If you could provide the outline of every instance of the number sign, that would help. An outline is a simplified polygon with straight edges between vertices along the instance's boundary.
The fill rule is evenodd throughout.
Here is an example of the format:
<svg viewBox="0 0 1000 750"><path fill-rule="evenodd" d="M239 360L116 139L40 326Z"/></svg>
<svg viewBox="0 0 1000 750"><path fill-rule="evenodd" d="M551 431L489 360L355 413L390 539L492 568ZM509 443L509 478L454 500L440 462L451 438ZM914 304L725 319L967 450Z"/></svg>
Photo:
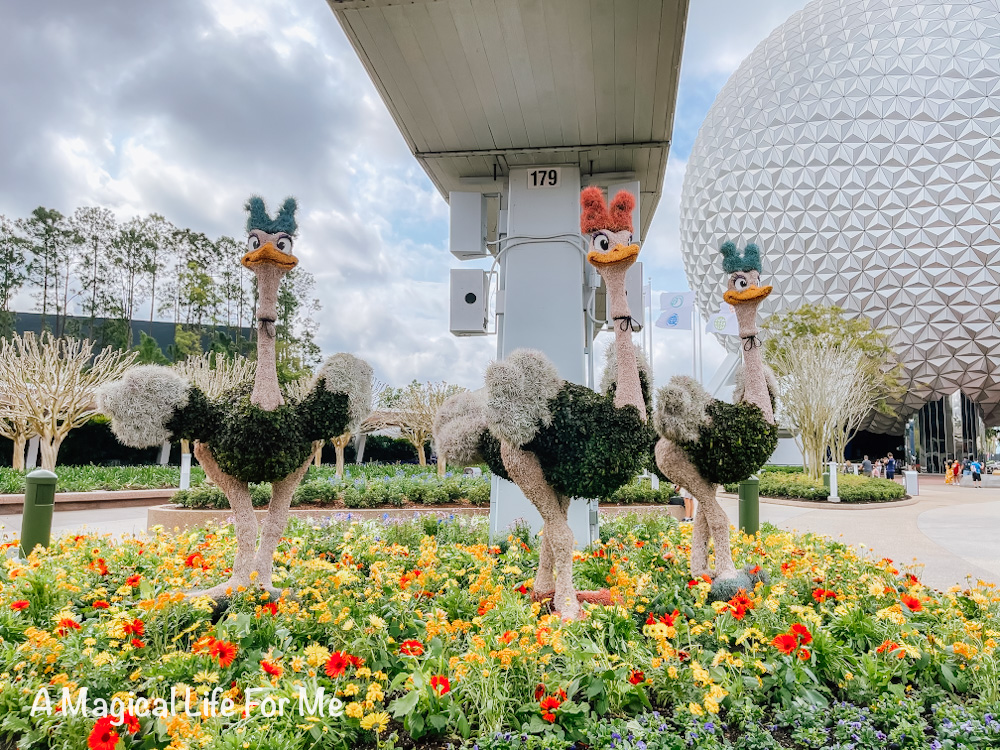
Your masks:
<svg viewBox="0 0 1000 750"><path fill-rule="evenodd" d="M560 186L561 169L557 167L542 169L535 169L527 172L527 189L554 188Z"/></svg>

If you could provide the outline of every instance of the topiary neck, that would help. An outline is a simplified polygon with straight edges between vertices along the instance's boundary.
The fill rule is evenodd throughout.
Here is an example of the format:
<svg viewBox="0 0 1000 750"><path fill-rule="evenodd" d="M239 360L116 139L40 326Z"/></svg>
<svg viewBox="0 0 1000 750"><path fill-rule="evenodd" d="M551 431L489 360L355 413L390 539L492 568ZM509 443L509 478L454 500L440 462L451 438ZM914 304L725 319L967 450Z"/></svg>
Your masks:
<svg viewBox="0 0 1000 750"><path fill-rule="evenodd" d="M625 282L628 266L621 264L600 270L605 281L608 298L608 307L614 328L617 363L617 377L614 402L616 408L632 405L638 409L641 419L645 422L647 414L635 351L631 336L631 314L627 298Z"/></svg>
<svg viewBox="0 0 1000 750"><path fill-rule="evenodd" d="M284 404L279 385L276 368L276 343L277 293L285 271L277 266L268 264L255 268L258 285L257 365L251 402L267 411L273 411Z"/></svg>

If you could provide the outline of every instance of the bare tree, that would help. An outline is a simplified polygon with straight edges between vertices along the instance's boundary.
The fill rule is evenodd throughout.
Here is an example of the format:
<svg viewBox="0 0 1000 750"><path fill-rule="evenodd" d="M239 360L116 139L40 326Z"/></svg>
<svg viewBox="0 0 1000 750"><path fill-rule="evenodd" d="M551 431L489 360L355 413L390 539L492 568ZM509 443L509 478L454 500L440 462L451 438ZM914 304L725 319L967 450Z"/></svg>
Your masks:
<svg viewBox="0 0 1000 750"><path fill-rule="evenodd" d="M802 339L793 346L784 347L773 355L772 362L779 377L780 403L779 419L797 432L796 438L802 450L806 468L813 479L820 479L824 462L828 454L838 461L842 458L845 446L863 420L878 403L883 394L884 377L866 364L864 351L848 341L834 342L828 337L819 336Z"/></svg>
<svg viewBox="0 0 1000 750"><path fill-rule="evenodd" d="M12 467L16 470L25 470L25 450L28 439L32 433L26 417L17 407L16 403L5 394L0 392L0 435L11 440L13 444L13 454Z"/></svg>
<svg viewBox="0 0 1000 750"><path fill-rule="evenodd" d="M434 423L436 415L447 398L466 389L456 385L450 385L444 381L420 383L414 379L406 388L400 389L386 388L382 395L379 411L371 422L371 426L376 429L391 427L398 428L403 438L410 442L417 450L419 465L426 466L425 444L433 438ZM438 475L445 475L446 458L443 451L438 450Z"/></svg>
<svg viewBox="0 0 1000 750"><path fill-rule="evenodd" d="M29 332L4 341L0 350L0 385L13 410L26 421L33 433L39 435L42 467L53 471L61 443L72 429L85 423L97 412L96 392L103 384L119 379L133 363L137 355L108 347L94 356L94 342L87 340L59 339L46 332L39 337Z"/></svg>
<svg viewBox="0 0 1000 750"><path fill-rule="evenodd" d="M175 364L170 367L190 383L198 388L211 399L218 399L226 392L237 386L252 383L256 372L256 362L241 355L227 357L213 353L206 353L202 355L192 356ZM181 453L191 453L189 441L181 439Z"/></svg>

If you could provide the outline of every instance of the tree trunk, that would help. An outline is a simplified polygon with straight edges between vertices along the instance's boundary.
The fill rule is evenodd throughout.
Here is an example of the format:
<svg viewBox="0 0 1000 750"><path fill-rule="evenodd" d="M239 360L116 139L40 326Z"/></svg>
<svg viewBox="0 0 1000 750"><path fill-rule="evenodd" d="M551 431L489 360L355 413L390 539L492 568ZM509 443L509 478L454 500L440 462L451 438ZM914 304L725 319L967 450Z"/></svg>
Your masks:
<svg viewBox="0 0 1000 750"><path fill-rule="evenodd" d="M444 477L446 473L446 457L443 452L439 448L437 456L437 473L439 477Z"/></svg>
<svg viewBox="0 0 1000 750"><path fill-rule="evenodd" d="M337 478L342 478L344 474L345 460L345 449L349 442L351 436L351 432L346 432L333 438L332 442L335 448L336 456L336 470L335 474Z"/></svg>
<svg viewBox="0 0 1000 750"><path fill-rule="evenodd" d="M25 454L27 438L23 436L18 436L13 439L13 457L12 466L14 470L20 471L24 471L25 467Z"/></svg>
<svg viewBox="0 0 1000 750"><path fill-rule="evenodd" d="M416 445L417 449L418 457L418 462L420 466L427 466L425 452L423 441Z"/></svg>
<svg viewBox="0 0 1000 750"><path fill-rule="evenodd" d="M41 437L40 442L41 468L50 471L54 471L56 465L58 452L63 440L63 436L55 436L51 438Z"/></svg>

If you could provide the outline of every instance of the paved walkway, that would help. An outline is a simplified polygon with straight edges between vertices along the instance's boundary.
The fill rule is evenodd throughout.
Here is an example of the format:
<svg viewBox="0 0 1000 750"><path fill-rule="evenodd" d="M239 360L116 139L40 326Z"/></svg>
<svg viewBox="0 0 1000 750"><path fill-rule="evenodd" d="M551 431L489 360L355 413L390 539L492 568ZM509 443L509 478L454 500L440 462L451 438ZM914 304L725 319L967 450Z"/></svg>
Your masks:
<svg viewBox="0 0 1000 750"><path fill-rule="evenodd" d="M1000 585L1000 489L986 488L979 489L954 487L943 484L943 478L921 475L918 502L905 507L881 508L877 505L854 509L838 507L820 509L761 503L759 518L786 530L809 531L840 538L851 545L868 547L875 558L890 557L899 568L917 566L914 571L923 582L938 589L946 589L954 584L965 586L980 579ZM738 520L738 500L722 497L721 503L735 524Z"/></svg>
<svg viewBox="0 0 1000 750"><path fill-rule="evenodd" d="M916 504L904 507L886 508L875 506L853 509L841 507L822 508L802 507L761 503L760 520L788 530L809 531L842 538L844 542L869 548L874 557L891 557L898 567L921 566L913 570L927 584L943 590L955 584L964 586L979 579L1000 585L1000 489L987 488L979 489L946 486L940 477L921 476L920 495ZM143 533L146 523L146 507L57 512L54 517L53 534L76 533L82 530L119 536ZM0 516L0 536L19 533L21 519L19 515ZM721 502L735 525L738 520L738 500L721 497Z"/></svg>

